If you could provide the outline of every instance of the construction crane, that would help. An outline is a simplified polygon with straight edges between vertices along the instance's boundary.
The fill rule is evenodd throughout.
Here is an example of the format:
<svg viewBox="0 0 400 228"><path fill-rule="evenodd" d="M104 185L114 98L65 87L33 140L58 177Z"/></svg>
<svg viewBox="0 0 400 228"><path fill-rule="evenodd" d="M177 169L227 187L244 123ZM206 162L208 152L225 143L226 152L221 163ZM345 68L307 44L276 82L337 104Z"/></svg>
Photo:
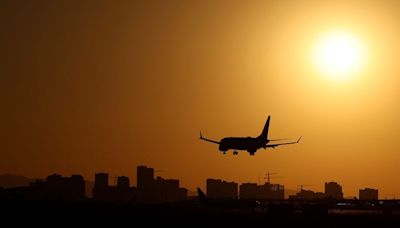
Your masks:
<svg viewBox="0 0 400 228"><path fill-rule="evenodd" d="M272 178L276 178L274 179L279 178L283 178L279 176L280 177L275 176L271 177L271 175L275 175L278 173L273 173L267 172L265 175L264 179L266 179L268 184L269 182L270 184L270 179Z"/></svg>
<svg viewBox="0 0 400 228"><path fill-rule="evenodd" d="M303 187L307 187L312 186L314 185L306 185L300 184L302 185L297 185L297 187L300 187L300 191L303 191Z"/></svg>

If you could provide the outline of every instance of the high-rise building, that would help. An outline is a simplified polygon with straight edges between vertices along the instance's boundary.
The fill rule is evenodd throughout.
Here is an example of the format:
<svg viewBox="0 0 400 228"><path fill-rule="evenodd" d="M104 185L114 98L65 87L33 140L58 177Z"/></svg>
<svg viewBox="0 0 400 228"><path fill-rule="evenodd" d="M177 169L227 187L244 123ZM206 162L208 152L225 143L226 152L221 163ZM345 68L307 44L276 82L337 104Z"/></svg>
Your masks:
<svg viewBox="0 0 400 228"><path fill-rule="evenodd" d="M359 192L359 199L362 200L378 200L378 190L376 189L366 188L364 189L360 189Z"/></svg>
<svg viewBox="0 0 400 228"><path fill-rule="evenodd" d="M93 191L93 198L97 200L104 201L109 201L113 202L118 201L122 202L127 201L133 200L136 196L137 193L136 188L131 188L129 185L129 178L125 176L117 176L117 186L108 186L108 173L96 173L95 176L95 185Z"/></svg>
<svg viewBox="0 0 400 228"><path fill-rule="evenodd" d="M80 175L72 175L69 180L69 185L72 198L84 198L86 189L85 182L82 176Z"/></svg>
<svg viewBox="0 0 400 228"><path fill-rule="evenodd" d="M152 188L154 184L154 170L153 168L149 168L145 166L138 166L137 169L137 188L140 189L145 189Z"/></svg>
<svg viewBox="0 0 400 228"><path fill-rule="evenodd" d="M157 203L178 201L183 200L187 198L187 190L179 187L179 180L175 179L165 179L161 177L154 178L154 169L149 167L143 166L137 166L137 202L146 203Z"/></svg>
<svg viewBox="0 0 400 228"><path fill-rule="evenodd" d="M154 197L157 202L170 202L184 200L187 196L187 190L184 189L179 187L179 180L175 179L164 179L160 177L157 177L157 178L154 185L155 189L155 197Z"/></svg>
<svg viewBox="0 0 400 228"><path fill-rule="evenodd" d="M266 182L266 183L262 185L258 185L254 183L245 183L241 185L240 186L240 198L243 199L253 199L274 200L283 200L284 198L284 186L282 185L276 184L272 184L268 182Z"/></svg>
<svg viewBox="0 0 400 228"><path fill-rule="evenodd" d="M268 182L267 182L263 185L258 186L258 199L273 200L283 200L284 198L284 186L282 185L276 184L272 184Z"/></svg>
<svg viewBox="0 0 400 228"><path fill-rule="evenodd" d="M93 190L93 198L96 199L102 200L106 198L107 191L109 186L108 185L108 174L106 173L96 173L95 176L95 182Z"/></svg>
<svg viewBox="0 0 400 228"><path fill-rule="evenodd" d="M339 200L343 199L343 193L342 188L338 183L334 182L326 182L325 185L325 197L327 198Z"/></svg>
<svg viewBox="0 0 400 228"><path fill-rule="evenodd" d="M239 191L239 195L240 199L257 199L258 195L258 187L256 183L244 183L240 185Z"/></svg>
<svg viewBox="0 0 400 228"><path fill-rule="evenodd" d="M108 185L108 174L106 173L96 173L95 176L95 188L106 188Z"/></svg>
<svg viewBox="0 0 400 228"><path fill-rule="evenodd" d="M220 198L233 199L237 199L238 191L238 184L234 182L228 182L217 179L207 179L207 197L212 198Z"/></svg>

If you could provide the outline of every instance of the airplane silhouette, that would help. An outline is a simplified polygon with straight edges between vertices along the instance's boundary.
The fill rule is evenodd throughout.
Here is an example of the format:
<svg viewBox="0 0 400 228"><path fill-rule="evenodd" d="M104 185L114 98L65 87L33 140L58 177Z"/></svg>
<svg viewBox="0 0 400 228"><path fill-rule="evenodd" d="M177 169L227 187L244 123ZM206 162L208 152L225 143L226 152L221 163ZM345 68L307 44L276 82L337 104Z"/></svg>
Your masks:
<svg viewBox="0 0 400 228"><path fill-rule="evenodd" d="M270 120L270 116L268 116L266 123L262 132L259 136L255 138L249 137L229 137L223 138L220 142L204 138L200 131L200 139L207 141L212 143L219 144L219 150L225 154L230 149L234 149L233 154L236 155L238 154L237 150L244 150L248 151L250 155L254 155L257 150L261 148L265 149L270 147L274 148L281 145L296 144L300 142L301 137L296 141L292 142L269 144L268 143L272 141L276 141L287 140L285 139L268 139L268 132Z"/></svg>

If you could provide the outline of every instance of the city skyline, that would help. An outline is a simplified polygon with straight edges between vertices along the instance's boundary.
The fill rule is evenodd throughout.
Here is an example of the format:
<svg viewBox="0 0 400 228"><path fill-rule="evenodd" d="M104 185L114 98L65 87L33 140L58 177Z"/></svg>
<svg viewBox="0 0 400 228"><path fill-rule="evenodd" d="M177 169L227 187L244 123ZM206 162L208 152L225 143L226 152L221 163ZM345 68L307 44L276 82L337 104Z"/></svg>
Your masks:
<svg viewBox="0 0 400 228"><path fill-rule="evenodd" d="M73 174L70 178L81 178L81 181L92 183L92 185L85 184L85 187L90 186L94 189L89 189L83 190L85 196L91 198L105 199L123 197L132 194L126 192L126 188L132 188L135 193L136 189L147 188L151 185L153 181L162 183L170 181L175 182L179 189L179 179L166 179L154 174L158 171L153 168L143 165L138 165L134 181L127 176L113 176L106 172L96 172L94 175L94 181L90 179L85 179L79 174ZM218 194L232 194L227 198L237 199L241 199L242 191L249 191L254 193L254 188L263 188L263 186L267 186L275 191L282 190L282 193L273 194L272 198L281 199L294 198L317 199L326 197L320 191L316 191L312 187L315 185L297 185L297 190L293 193L294 189L288 188L289 192L284 191L284 186L270 181L270 175L275 173L266 172L264 182L250 182L250 181L239 183L232 180L228 181L223 179L207 178L205 182L205 187L208 197L218 197ZM360 188L357 196L353 196L345 195L341 185L332 181L325 182L324 192L329 198L342 199L364 198L361 195L366 199L374 198L385 199L396 199L396 195L384 196L386 197L379 196L377 189L372 186ZM43 179L36 178L35 181L30 181L29 186L33 186L42 185L43 181L65 178L59 174L52 174ZM230 193L213 193L209 196L209 186L220 186L227 185ZM122 186L124 192L118 192L118 189L110 189L110 196L100 196L106 192L105 188L113 188ZM100 183L102 193L96 195L95 190ZM341 196L336 196L336 186L339 186ZM15 188L24 187L28 185L17 185L11 188ZM248 193L244 193L244 199L250 198ZM185 187L186 191L185 195L188 196L188 191L194 191ZM236 189L234 194L232 189ZM141 175L142 179L138 179ZM199 186L197 188L203 188Z"/></svg>
<svg viewBox="0 0 400 228"><path fill-rule="evenodd" d="M351 199L343 198L342 186L335 182L325 182L324 192L315 192L304 189L305 185L301 185L300 191L286 198L284 192L284 185L269 183L271 173L268 173L266 182L261 185L250 183L239 183L210 178L206 180L206 195L201 189L197 187L197 196L189 196L187 189L181 187L178 179L166 179L154 176L154 168L143 166L137 166L137 187L131 187L129 178L125 176L110 176L106 173L95 173L95 183L91 188L93 196L85 195L87 185L81 175L74 175L67 177L57 174L50 175L44 180L35 180L24 187L0 188L0 208L5 218L2 223L9 222L13 224L35 224L39 221L40 225L68 224L74 226L78 224L111 224L115 225L140 224L208 224L219 221L225 224L248 224L259 226L259 224L305 224L310 221L320 224L334 223L347 225L364 223L373 224L393 224L398 222L397 212L400 208L400 200L378 198L378 189L365 188L359 190L359 196ZM14 216L23 214L25 219L18 219ZM109 179L115 179L114 185L110 184ZM44 219L30 219L39 217Z"/></svg>

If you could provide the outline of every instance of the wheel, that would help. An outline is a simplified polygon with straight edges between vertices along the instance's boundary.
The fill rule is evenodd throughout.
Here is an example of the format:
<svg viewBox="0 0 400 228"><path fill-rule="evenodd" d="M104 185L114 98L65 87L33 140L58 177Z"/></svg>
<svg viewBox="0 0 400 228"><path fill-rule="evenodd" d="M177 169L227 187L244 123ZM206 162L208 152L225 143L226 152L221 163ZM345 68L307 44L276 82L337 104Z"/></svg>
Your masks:
<svg viewBox="0 0 400 228"><path fill-rule="evenodd" d="M234 150L233 155L238 155L238 153L239 152L235 151Z"/></svg>

